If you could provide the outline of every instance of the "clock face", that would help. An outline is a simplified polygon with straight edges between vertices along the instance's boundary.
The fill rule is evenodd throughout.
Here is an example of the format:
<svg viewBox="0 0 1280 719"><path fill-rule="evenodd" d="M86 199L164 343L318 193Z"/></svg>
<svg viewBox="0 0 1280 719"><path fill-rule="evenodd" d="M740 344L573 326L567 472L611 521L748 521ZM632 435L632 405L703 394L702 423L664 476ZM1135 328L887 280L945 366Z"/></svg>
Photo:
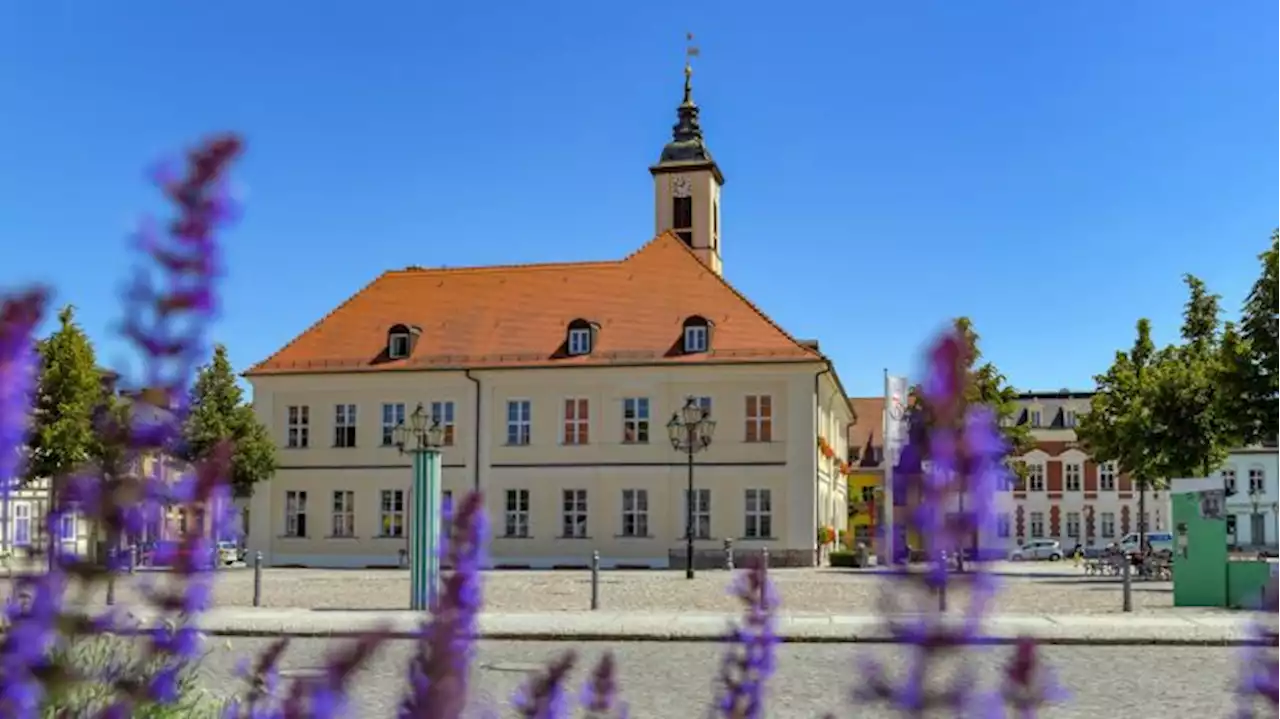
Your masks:
<svg viewBox="0 0 1280 719"><path fill-rule="evenodd" d="M691 182L689 178L684 176L678 176L673 178L671 186L674 197L689 197L691 192Z"/></svg>

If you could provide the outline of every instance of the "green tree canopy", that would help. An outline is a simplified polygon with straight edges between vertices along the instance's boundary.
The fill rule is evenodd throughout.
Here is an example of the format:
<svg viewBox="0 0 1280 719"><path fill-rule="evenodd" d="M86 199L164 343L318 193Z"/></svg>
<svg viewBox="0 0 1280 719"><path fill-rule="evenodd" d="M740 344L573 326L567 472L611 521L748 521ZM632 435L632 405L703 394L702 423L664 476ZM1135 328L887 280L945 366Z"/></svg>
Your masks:
<svg viewBox="0 0 1280 719"><path fill-rule="evenodd" d="M185 461L194 462L204 459L223 441L230 441L234 447L231 483L237 497L251 496L254 484L270 477L276 469L275 447L266 429L257 419L251 406L244 401L243 392L237 383L225 346L217 345L210 364L201 368L192 391L190 410L183 431L183 445L178 454Z"/></svg>
<svg viewBox="0 0 1280 719"><path fill-rule="evenodd" d="M1280 231L1273 231L1269 248L1259 256L1261 271L1244 304L1241 321L1241 336L1246 345L1247 361L1239 362L1239 380L1242 392L1237 407L1240 436L1248 443L1275 442L1280 421L1280 352L1277 347L1280 342L1280 326L1277 313L1278 290L1277 265L1280 248Z"/></svg>
<svg viewBox="0 0 1280 719"><path fill-rule="evenodd" d="M1127 474L1137 483L1140 492L1161 482L1161 457L1154 451L1156 431L1150 405L1158 356L1150 335L1151 329L1150 321L1144 317L1137 322L1135 342L1128 351L1117 352L1111 366L1106 372L1095 376L1096 390L1091 400L1089 412L1080 418L1076 431L1077 437L1097 462L1113 462L1121 473Z"/></svg>
<svg viewBox="0 0 1280 719"><path fill-rule="evenodd" d="M1189 292L1181 333L1183 344L1160 351L1151 379L1149 403L1155 433L1146 439L1158 457L1158 474L1163 477L1207 476L1225 460L1228 450L1239 442L1232 416L1236 398L1231 395L1231 375L1236 368L1230 355L1224 352L1220 321L1219 296L1209 292L1204 283L1193 275L1185 275L1184 280Z"/></svg>
<svg viewBox="0 0 1280 719"><path fill-rule="evenodd" d="M73 306L68 305L59 312L59 328L38 343L40 372L34 406L33 425L28 444L29 455L24 480L30 482L43 478L51 478L51 490L55 490L60 480L99 457L102 448L94 426L95 413L107 397L103 376L96 363L95 351L88 337L75 321Z"/></svg>
<svg viewBox="0 0 1280 719"><path fill-rule="evenodd" d="M974 329L969 317L958 317L953 322L954 330L964 338L967 349L965 363L968 380L965 389L965 400L970 405L986 405L993 413L1000 424L1002 432L1010 448L1010 457L1016 458L1033 448L1035 443L1028 426L1017 424L1018 405L1017 392L993 362L985 361L980 346L980 336ZM923 399L920 386L916 385L911 389L913 407L921 408L924 427L929 426L928 409ZM1020 461L1011 463L1020 477L1024 470Z"/></svg>

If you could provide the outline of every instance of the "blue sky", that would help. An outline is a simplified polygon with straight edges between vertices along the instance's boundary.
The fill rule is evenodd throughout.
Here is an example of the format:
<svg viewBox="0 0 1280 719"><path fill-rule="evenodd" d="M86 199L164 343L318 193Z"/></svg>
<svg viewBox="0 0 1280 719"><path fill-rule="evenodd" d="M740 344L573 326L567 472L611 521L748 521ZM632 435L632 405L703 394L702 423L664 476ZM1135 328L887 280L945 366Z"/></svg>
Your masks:
<svg viewBox="0 0 1280 719"><path fill-rule="evenodd" d="M983 348L1021 389L1088 388L1142 315L1152 317L1159 342L1176 337L1184 271L1201 275L1235 314L1277 219L1277 6L1275 2L918 1L802 3L803 13L779 15L777 3L707 2L218 2L15 0L0 7L0 239L6 248L0 287L48 281L72 304L109 363L129 357L115 333L118 291L129 270L128 234L140 215L165 210L143 170L209 130L244 132L250 149L236 176L248 202L244 220L226 236L229 276L216 333L240 369L267 356L386 268L621 258L653 235L649 173L675 117L686 29L703 49L694 82L708 141L724 171L723 246L727 277L794 335L819 338L852 395L878 394L882 369L912 371L922 342L949 316L969 314L984 339Z"/></svg>

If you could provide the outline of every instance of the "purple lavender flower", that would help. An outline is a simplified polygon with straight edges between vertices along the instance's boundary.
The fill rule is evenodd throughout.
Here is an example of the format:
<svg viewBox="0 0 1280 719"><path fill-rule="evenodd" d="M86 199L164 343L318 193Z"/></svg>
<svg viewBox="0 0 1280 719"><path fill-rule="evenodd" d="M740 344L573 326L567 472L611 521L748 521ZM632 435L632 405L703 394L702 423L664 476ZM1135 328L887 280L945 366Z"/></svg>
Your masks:
<svg viewBox="0 0 1280 719"><path fill-rule="evenodd" d="M22 446L25 442L37 375L36 351L33 334L43 316L48 295L43 290L35 289L2 299L0 303L0 450L0 496L8 495L12 478L20 475L24 455L10 449Z"/></svg>
<svg viewBox="0 0 1280 719"><path fill-rule="evenodd" d="M481 580L488 529L483 497L480 492L472 492L455 507L451 507L441 548L445 562L453 570L444 578L442 592L433 598L431 617L423 627L409 670L409 691L400 708L399 715L403 719L458 719L466 707L474 640L478 632L477 617L482 605Z"/></svg>
<svg viewBox="0 0 1280 719"><path fill-rule="evenodd" d="M895 468L894 485L917 500L906 521L923 543L930 564L924 572L902 569L881 600L891 632L908 646L910 660L902 678L894 681L881 663L868 656L861 660L861 681L852 694L857 702L883 702L908 715L917 716L940 709L976 716L999 716L1001 706L1012 706L1022 717L1058 696L1030 641L1021 641L1000 692L978 692L974 679L962 671L945 691L929 691L927 683L945 656L982 641L981 630L991 597L997 589L994 577L981 569L963 575L970 588L970 598L956 622L940 607L939 596L957 578L949 572L946 554L988 534L996 522L995 495L1007 483L1006 446L993 413L987 407L967 405L967 343L957 331L945 333L929 352L929 363L902 462ZM987 559L979 548L978 560Z"/></svg>
<svg viewBox="0 0 1280 719"><path fill-rule="evenodd" d="M581 703L588 719L626 719L628 712L627 705L618 701L618 686L616 676L617 669L615 658L611 652L605 652L597 663L583 689Z"/></svg>
<svg viewBox="0 0 1280 719"><path fill-rule="evenodd" d="M776 620L775 613L780 602L768 577L765 563L761 562L738 577L734 590L736 595L744 604L742 623L731 628L729 639L730 646L722 660L720 675L720 691L716 704L717 715L726 719L760 719L764 714L766 683L775 670Z"/></svg>
<svg viewBox="0 0 1280 719"><path fill-rule="evenodd" d="M520 719L567 719L570 715L570 706L566 698L566 687L569 675L576 664L577 656L575 652L569 650L548 664L545 669L518 692L514 698L514 704Z"/></svg>
<svg viewBox="0 0 1280 719"><path fill-rule="evenodd" d="M1256 644L1245 649L1241 659L1240 672L1236 687L1236 719L1252 719L1259 715L1255 713L1257 703L1261 703L1271 715L1276 714L1276 709L1280 704L1280 659L1277 655L1277 647L1280 643L1280 634L1276 626L1280 594L1276 581L1272 580L1265 587L1259 603L1257 616L1251 627L1251 634Z"/></svg>

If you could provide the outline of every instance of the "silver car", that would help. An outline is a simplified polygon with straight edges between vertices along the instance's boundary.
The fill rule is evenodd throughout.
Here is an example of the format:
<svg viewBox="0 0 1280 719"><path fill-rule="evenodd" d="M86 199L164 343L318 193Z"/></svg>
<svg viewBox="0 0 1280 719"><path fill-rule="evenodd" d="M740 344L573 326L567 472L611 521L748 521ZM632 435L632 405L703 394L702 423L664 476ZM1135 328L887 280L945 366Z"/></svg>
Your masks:
<svg viewBox="0 0 1280 719"><path fill-rule="evenodd" d="M1029 541L1011 551L1009 557L1010 561L1041 560L1058 561L1064 558L1064 553L1058 540L1038 539Z"/></svg>

